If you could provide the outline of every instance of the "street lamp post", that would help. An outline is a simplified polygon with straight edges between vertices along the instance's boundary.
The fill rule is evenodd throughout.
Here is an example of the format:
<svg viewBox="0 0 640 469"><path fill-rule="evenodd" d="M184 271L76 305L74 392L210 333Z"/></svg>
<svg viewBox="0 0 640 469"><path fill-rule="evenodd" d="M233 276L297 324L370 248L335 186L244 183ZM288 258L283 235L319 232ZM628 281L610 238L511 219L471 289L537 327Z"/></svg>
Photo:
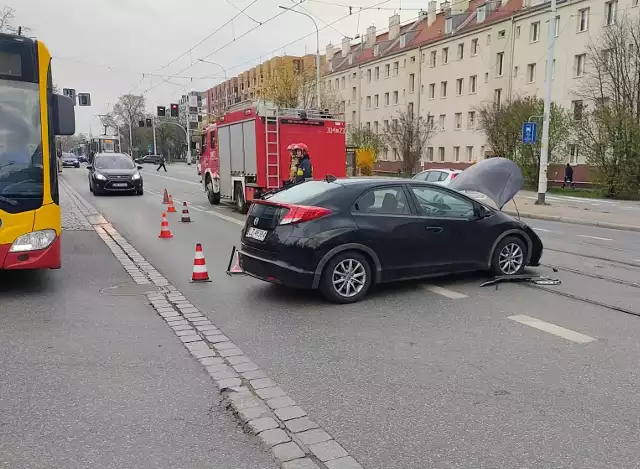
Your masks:
<svg viewBox="0 0 640 469"><path fill-rule="evenodd" d="M319 110L321 106L321 99L320 94L321 86L320 82L321 68L320 47L319 34L319 29L317 24L314 18L310 15L306 13L287 7L283 6L279 6L279 8L306 16L307 17L312 20L316 29L316 41L317 45L316 56L316 81L317 105Z"/></svg>
<svg viewBox="0 0 640 469"><path fill-rule="evenodd" d="M221 68L224 74L225 80L225 100L224 109L225 111L228 105L228 76L227 71L223 66L218 63L202 59L198 59L198 61L209 64L215 65Z"/></svg>

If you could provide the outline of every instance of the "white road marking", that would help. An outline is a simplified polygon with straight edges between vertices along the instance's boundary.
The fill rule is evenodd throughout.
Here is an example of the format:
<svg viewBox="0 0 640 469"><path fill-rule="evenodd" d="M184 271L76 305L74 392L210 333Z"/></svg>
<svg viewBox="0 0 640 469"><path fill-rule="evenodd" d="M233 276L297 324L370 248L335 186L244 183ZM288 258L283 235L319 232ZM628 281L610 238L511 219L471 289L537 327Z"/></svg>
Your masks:
<svg viewBox="0 0 640 469"><path fill-rule="evenodd" d="M632 259L632 261L636 262L640 262L640 259Z"/></svg>
<svg viewBox="0 0 640 469"><path fill-rule="evenodd" d="M444 296L450 299L458 299L467 298L467 295L462 294L451 290L434 285L429 285L424 288L430 291L437 294Z"/></svg>
<svg viewBox="0 0 640 469"><path fill-rule="evenodd" d="M610 238L599 237L595 236L583 235L575 235L578 237L593 239L605 241L612 241L612 239Z"/></svg>
<svg viewBox="0 0 640 469"><path fill-rule="evenodd" d="M144 171L142 175L150 175L154 177L157 177L169 180L195 185L202 187L202 184L195 182L168 176L157 174L152 173L154 172L148 172Z"/></svg>
<svg viewBox="0 0 640 469"><path fill-rule="evenodd" d="M507 318L511 320L549 333L580 344L588 343L597 340L594 338L550 323L525 315L514 315Z"/></svg>
<svg viewBox="0 0 640 469"><path fill-rule="evenodd" d="M559 232L551 230L540 228L534 228L535 231L537 231L551 233L561 233L563 232Z"/></svg>
<svg viewBox="0 0 640 469"><path fill-rule="evenodd" d="M226 215L220 213L214 210L204 208L196 205L192 205L187 201L189 208L198 211L206 213L219 218L236 224L244 227L245 222ZM149 189L144 189L148 192L159 196L163 196L163 194L157 192ZM173 197L174 202L182 203L184 200Z"/></svg>

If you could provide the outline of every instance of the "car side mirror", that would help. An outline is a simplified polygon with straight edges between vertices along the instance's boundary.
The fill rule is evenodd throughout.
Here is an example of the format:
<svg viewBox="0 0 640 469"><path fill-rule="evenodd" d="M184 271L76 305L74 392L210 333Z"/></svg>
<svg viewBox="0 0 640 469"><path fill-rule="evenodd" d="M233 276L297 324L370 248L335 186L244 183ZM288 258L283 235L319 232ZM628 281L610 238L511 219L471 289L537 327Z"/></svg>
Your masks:
<svg viewBox="0 0 640 469"><path fill-rule="evenodd" d="M139 165L137 167L138 171L139 170L143 169L143 166Z"/></svg>
<svg viewBox="0 0 640 469"><path fill-rule="evenodd" d="M53 134L59 136L70 136L75 134L75 116L74 101L66 96L54 94L52 99L53 127Z"/></svg>
<svg viewBox="0 0 640 469"><path fill-rule="evenodd" d="M94 168L90 165L89 164L86 168L88 169L86 170L90 170L89 171L93 169Z"/></svg>
<svg viewBox="0 0 640 469"><path fill-rule="evenodd" d="M483 219L489 217L492 213L492 212L482 205L478 204L477 203L474 210L476 219Z"/></svg>

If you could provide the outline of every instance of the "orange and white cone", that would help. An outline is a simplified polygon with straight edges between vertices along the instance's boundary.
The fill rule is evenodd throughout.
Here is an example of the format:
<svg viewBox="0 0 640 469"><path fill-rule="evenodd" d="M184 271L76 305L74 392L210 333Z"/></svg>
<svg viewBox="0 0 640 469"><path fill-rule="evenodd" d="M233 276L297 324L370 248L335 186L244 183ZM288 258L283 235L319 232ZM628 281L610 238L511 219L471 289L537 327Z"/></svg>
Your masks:
<svg viewBox="0 0 640 469"><path fill-rule="evenodd" d="M229 275L245 274L240 264L239 256L239 252L234 245L231 255L226 273Z"/></svg>
<svg viewBox="0 0 640 469"><path fill-rule="evenodd" d="M169 195L169 205L167 209L167 213L176 213L176 211L173 200L171 195Z"/></svg>
<svg viewBox="0 0 640 469"><path fill-rule="evenodd" d="M161 228L159 236L159 238L164 239L168 239L173 238L173 234L171 233L166 215L167 214L163 212L162 217Z"/></svg>
<svg viewBox="0 0 640 469"><path fill-rule="evenodd" d="M209 278L204 255L201 244L196 244L196 248L193 266L193 270L191 282L212 282Z"/></svg>
<svg viewBox="0 0 640 469"><path fill-rule="evenodd" d="M180 222L185 223L189 223L192 221L191 220L187 204L186 200L183 204L182 214Z"/></svg>
<svg viewBox="0 0 640 469"><path fill-rule="evenodd" d="M162 203L166 205L170 204L169 203L169 197L167 189L165 187L164 192L163 201Z"/></svg>

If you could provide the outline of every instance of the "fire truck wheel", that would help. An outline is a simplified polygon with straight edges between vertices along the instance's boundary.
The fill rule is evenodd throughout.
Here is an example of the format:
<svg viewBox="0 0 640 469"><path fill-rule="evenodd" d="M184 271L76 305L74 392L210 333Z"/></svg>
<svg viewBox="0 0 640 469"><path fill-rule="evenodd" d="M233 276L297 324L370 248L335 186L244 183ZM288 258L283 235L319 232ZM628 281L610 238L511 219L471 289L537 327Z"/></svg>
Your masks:
<svg viewBox="0 0 640 469"><path fill-rule="evenodd" d="M206 191L209 202L214 205L218 205L220 202L220 192L216 193L214 192L214 188L213 183L209 175L207 175L206 178Z"/></svg>
<svg viewBox="0 0 640 469"><path fill-rule="evenodd" d="M248 205L246 204L244 195L241 184L236 184L235 196L236 210L242 214L246 214L248 211Z"/></svg>

